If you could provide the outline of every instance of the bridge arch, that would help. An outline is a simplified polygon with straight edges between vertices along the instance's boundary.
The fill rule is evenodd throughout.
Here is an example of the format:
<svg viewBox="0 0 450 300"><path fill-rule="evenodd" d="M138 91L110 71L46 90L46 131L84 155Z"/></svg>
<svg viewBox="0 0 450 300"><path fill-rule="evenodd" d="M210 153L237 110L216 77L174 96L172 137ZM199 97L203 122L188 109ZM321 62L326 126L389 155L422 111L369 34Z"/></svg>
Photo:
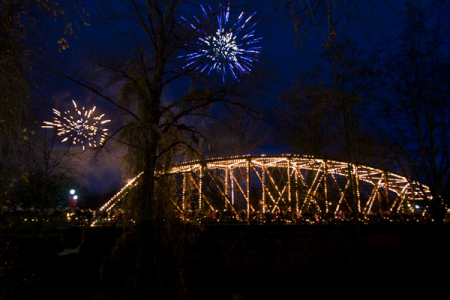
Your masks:
<svg viewBox="0 0 450 300"><path fill-rule="evenodd" d="M356 209L360 213L365 215L376 212L385 213L410 211L415 212L415 205L423 200L432 198L429 188L404 176L367 166L331 160L319 159L309 156L292 155L272 156L252 156L248 155L186 162L174 166L165 172L158 172L157 176L173 176L173 181L177 186L177 191L171 200L177 210L184 215L189 210L200 212L208 212L212 210L229 210L239 218L244 213L248 217L251 211L288 210L300 213L304 211L333 212L345 211L352 212ZM108 201L102 208L108 210L125 197L129 190L139 183L139 175L132 180L117 194Z"/></svg>

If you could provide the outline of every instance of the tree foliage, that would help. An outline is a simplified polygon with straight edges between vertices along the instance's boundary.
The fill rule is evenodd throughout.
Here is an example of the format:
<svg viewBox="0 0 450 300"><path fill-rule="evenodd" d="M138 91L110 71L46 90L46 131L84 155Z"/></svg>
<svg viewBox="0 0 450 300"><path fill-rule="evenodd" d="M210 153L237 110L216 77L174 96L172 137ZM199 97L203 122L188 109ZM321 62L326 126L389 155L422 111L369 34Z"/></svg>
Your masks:
<svg viewBox="0 0 450 300"><path fill-rule="evenodd" d="M0 196L3 203L12 203L8 193L13 191L16 182L25 174L31 174L33 170L25 162L29 157L27 151L33 147L36 122L35 107L39 106L40 100L35 94L46 76L44 66L51 54L52 50L60 50L69 48L69 36L74 34L73 28L79 24L68 22L65 17L71 11L76 11L82 20L85 13L79 0L59 2L39 0L27 1L8 0L0 2L0 147L1 151L0 160L0 184L4 193ZM47 41L53 44L48 47ZM55 30L55 27L62 30Z"/></svg>

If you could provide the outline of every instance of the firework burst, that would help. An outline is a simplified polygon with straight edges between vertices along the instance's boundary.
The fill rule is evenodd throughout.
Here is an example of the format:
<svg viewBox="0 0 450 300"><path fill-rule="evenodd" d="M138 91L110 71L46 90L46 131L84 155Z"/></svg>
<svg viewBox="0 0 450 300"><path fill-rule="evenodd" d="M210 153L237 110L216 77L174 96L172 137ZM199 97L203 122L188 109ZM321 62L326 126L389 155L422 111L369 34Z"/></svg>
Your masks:
<svg viewBox="0 0 450 300"><path fill-rule="evenodd" d="M44 121L44 126L41 128L56 128L59 136L65 136L62 141L63 142L71 140L73 144L80 143L84 151L87 144L90 147L97 147L97 141L98 145L102 145L106 138L108 129L102 128L103 124L110 122L110 120L100 120L103 118L104 114L95 117L93 116L96 108L95 105L91 110L87 110L83 107L79 110L75 101L73 99L74 111L65 111L63 116L60 111L53 109L55 116L53 122Z"/></svg>
<svg viewBox="0 0 450 300"><path fill-rule="evenodd" d="M255 31L253 28L257 23L250 24L250 20L254 16L256 12L245 18L243 11L238 17L235 22L230 22L230 5L219 5L218 11L213 11L209 5L206 10L202 5L203 15L198 19L195 15L192 22L191 22L182 17L184 24L200 34L196 42L192 46L196 51L177 57L186 59L187 63L184 67L190 69L209 73L214 70L222 75L223 81L225 81L225 77L228 71L239 82L238 73L245 74L250 73L253 62L258 61L257 56L260 52L261 47L253 45L263 38L254 36ZM215 19L217 19L217 25L213 24Z"/></svg>

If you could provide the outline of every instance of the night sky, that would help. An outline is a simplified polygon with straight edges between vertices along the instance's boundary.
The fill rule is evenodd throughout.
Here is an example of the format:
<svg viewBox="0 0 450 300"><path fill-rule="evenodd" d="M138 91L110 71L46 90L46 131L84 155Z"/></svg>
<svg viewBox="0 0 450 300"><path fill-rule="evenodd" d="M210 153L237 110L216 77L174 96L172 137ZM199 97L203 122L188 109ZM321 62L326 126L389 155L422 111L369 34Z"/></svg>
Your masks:
<svg viewBox="0 0 450 300"><path fill-rule="evenodd" d="M265 72L271 73L270 84L263 93L258 94L260 105L267 110L277 109L277 98L281 92L289 89L293 83L303 80L316 64L320 63L327 29L324 20L317 20L318 24L299 28L304 30L308 29L308 34L300 31L298 36L294 34L294 24L288 12L295 7L292 1L258 1L240 1L230 4L231 10L244 11L247 15L255 11L256 35L263 38L259 44L262 48L258 63L254 63L253 69L254 73ZM363 56L379 53L401 33L402 13L405 7L398 1L389 1L393 8L388 10L385 1L376 1L377 7L359 4L358 18L352 17L348 20L343 16L339 21L342 29L345 23L345 31L357 44ZM82 26L75 31L76 38L69 40L71 48L55 54L60 61L59 66L63 73L70 74L76 70L95 72L94 54L101 53L104 47L109 47L111 40L115 39L114 32L102 26L99 21L102 15L97 5L92 3L86 3L85 7L89 15L86 20L91 26ZM87 107L97 106L97 110L106 114L105 118L111 119L111 131L118 125L120 116L109 104L73 83L60 79L56 79L46 87L50 98L49 106L42 117L42 121L52 118L51 106L61 111L72 107L71 99ZM92 151L85 151L83 162L80 166L82 172L88 175L89 186L95 190L105 191L114 186L120 186L122 180L120 168L121 152L110 145L111 152L105 151L95 158ZM290 153L290 150L271 142L263 146L261 153L272 154ZM188 12L201 12L199 5L216 4L211 1L198 1L186 8ZM179 83L181 88L185 88L186 82L181 81L170 88L165 97L170 100L170 94L177 90ZM319 78L315 81L326 81L326 78ZM348 4L354 1L343 1Z"/></svg>

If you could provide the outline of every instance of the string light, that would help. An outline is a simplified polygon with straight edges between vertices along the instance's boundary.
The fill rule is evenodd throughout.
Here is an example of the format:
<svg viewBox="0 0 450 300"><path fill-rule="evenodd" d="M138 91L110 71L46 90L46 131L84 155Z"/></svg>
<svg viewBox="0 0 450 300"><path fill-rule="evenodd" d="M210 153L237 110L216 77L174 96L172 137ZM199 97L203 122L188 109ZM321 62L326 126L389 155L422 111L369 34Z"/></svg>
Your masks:
<svg viewBox="0 0 450 300"><path fill-rule="evenodd" d="M262 191L262 212L266 211L266 194L272 202L274 211L282 203L286 203L285 197L291 203L290 195L285 196L286 190L290 194L287 182L280 185L276 183L268 168L280 168L290 176L292 171L295 176L296 187L300 184L308 190L300 211L306 210L310 204L314 205L319 212L331 206L332 202L325 202L324 208L316 199L320 198L318 186L325 184L324 190L329 194L333 189L326 187L326 181L329 175L340 196L334 212L342 211L342 203L345 202L349 211L353 211L345 196L350 186L350 179L348 175L349 163L329 160L316 159L311 156L290 155L276 156L255 156L245 155L243 156L223 157L183 162L170 168L166 172L158 171L158 175L169 174L173 175L180 174L190 174L195 187L199 190L199 208L201 208L201 201L204 200L212 210L217 210L205 196L202 191L203 175L211 177L222 194L225 207L230 204L233 209L234 201L234 187L236 186L247 202L247 213L255 207L250 206L249 181L250 172L252 168L261 185ZM428 187L399 175L374 168L366 166L351 164L352 175L356 179L356 198L358 202L358 211L367 214L371 213L377 195L376 191L384 186L388 191L387 198L391 192L402 199L398 205L402 206L405 200L412 212L414 210L408 200L414 198L414 200L432 199L430 191ZM128 182L126 186L109 200L101 209L109 209L117 202L124 198L127 192L127 188L136 186L141 173ZM226 179L226 186L231 183L231 204L228 199L226 188L224 193L209 171L215 169L222 170L225 175L231 182ZM247 193L242 187L232 169L246 168L247 172ZM361 185L362 182L372 185L370 196L364 207L361 201L361 188L368 190L369 185ZM309 176L314 176L311 185L307 185L308 179L302 174L302 170L311 171ZM269 189L266 183L266 175L276 192L277 200ZM183 178L183 188L182 203L186 201L185 197L187 180ZM341 187L336 175L347 179L345 187ZM297 199L296 212L299 208L298 188L294 188ZM192 177L192 173L200 174L198 184ZM393 201L391 212L398 201Z"/></svg>

